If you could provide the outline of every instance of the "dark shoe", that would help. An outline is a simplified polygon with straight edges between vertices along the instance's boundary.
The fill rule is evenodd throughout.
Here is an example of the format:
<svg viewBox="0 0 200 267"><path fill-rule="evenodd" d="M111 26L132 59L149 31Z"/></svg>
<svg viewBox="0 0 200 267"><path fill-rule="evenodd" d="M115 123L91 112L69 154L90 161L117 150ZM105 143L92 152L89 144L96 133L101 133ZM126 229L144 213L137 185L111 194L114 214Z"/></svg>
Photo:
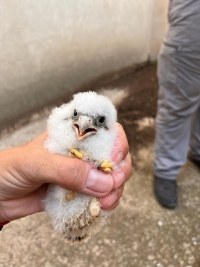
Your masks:
<svg viewBox="0 0 200 267"><path fill-rule="evenodd" d="M190 156L188 157L193 164L200 170L200 161L194 159Z"/></svg>
<svg viewBox="0 0 200 267"><path fill-rule="evenodd" d="M163 179L163 178L154 177L154 192L157 199L159 203L168 208L175 208L177 205L177 200L176 181L172 180Z"/></svg>

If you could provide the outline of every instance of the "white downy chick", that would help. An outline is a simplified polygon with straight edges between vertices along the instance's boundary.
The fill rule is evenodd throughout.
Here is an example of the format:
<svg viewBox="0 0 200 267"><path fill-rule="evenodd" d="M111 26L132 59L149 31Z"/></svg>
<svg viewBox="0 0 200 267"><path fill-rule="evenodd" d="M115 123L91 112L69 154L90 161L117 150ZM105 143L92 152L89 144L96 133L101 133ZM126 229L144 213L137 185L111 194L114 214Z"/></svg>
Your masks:
<svg viewBox="0 0 200 267"><path fill-rule="evenodd" d="M75 156L90 163L99 169L105 172L112 172L113 163L111 159L111 152L114 145L116 134L116 128L113 126L117 119L117 113L115 108L111 101L106 97L93 92L85 92L74 95L73 100L67 104L63 104L60 108L54 108L48 120L48 138L45 142L45 147L51 152L67 156ZM105 223L108 213L100 208L100 199L87 195L73 192L62 188L57 185L50 185L44 202L46 210L50 216L55 230L61 233L72 243L81 241L87 238L99 230Z"/></svg>

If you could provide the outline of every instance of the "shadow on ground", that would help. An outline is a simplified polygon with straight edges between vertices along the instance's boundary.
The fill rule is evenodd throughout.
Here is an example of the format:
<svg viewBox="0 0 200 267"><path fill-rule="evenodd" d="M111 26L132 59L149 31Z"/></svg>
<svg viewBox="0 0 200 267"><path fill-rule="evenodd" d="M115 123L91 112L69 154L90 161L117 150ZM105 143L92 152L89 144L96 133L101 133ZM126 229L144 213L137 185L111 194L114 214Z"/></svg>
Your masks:
<svg viewBox="0 0 200 267"><path fill-rule="evenodd" d="M179 204L175 210L167 210L161 207L154 199L152 188L153 179L152 170L154 130L154 122L156 111L157 84L156 75L156 66L150 65L104 86L103 92L111 97L118 107L119 115L119 122L123 124L128 137L134 166L134 173L128 182L120 204L111 216L105 228L99 233L86 242L78 245L71 246L66 243L61 236L53 232L48 216L44 213L36 214L13 222L7 225L0 234L0 267L39 267L62 267L66 266L81 267L155 267L200 267L200 227L199 222L200 212L200 172L189 161L182 169L178 178ZM46 126L46 117L42 118L38 117L34 122L3 138L0 143L0 149L20 144L32 138L44 130ZM103 89L96 88L94 89L101 91Z"/></svg>

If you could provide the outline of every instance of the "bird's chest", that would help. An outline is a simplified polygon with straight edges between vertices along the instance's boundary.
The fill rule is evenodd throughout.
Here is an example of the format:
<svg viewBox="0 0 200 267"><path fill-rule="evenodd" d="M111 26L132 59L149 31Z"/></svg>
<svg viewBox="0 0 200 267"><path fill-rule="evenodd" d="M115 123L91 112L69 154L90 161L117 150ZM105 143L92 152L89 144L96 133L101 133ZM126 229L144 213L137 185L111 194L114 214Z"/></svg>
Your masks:
<svg viewBox="0 0 200 267"><path fill-rule="evenodd" d="M82 152L83 157L82 159L93 164L93 165L98 166L105 160L111 160L110 155L112 150L113 144L112 146L111 142L107 142L107 140L102 138L103 139L94 139L86 140L83 142L75 142L73 143L71 148L77 149L81 154Z"/></svg>

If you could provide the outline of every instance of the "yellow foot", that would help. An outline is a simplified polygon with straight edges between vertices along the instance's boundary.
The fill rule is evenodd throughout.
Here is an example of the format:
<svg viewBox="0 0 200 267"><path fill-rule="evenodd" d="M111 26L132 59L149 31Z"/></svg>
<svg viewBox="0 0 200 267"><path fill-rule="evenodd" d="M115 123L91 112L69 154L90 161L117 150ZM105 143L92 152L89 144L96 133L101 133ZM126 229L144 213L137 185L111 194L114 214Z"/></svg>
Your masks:
<svg viewBox="0 0 200 267"><path fill-rule="evenodd" d="M74 199L76 195L77 194L73 191L68 191L65 197L65 199L69 201Z"/></svg>
<svg viewBox="0 0 200 267"><path fill-rule="evenodd" d="M78 159L82 159L83 157L83 151L80 151L76 149L72 148L71 150L70 148L70 156L73 157L77 157Z"/></svg>
<svg viewBox="0 0 200 267"><path fill-rule="evenodd" d="M63 195L63 198L61 198L60 202L64 207L67 203L67 201L70 201L74 199L76 195L77 194L73 191L68 191L64 197Z"/></svg>
<svg viewBox="0 0 200 267"><path fill-rule="evenodd" d="M101 204L99 199L95 198L94 198L90 201L89 208L89 212L90 216L95 217L97 217L98 216L101 209Z"/></svg>
<svg viewBox="0 0 200 267"><path fill-rule="evenodd" d="M113 167L112 163L107 160L104 160L100 166L99 169L100 169L106 173L111 173L113 169Z"/></svg>

